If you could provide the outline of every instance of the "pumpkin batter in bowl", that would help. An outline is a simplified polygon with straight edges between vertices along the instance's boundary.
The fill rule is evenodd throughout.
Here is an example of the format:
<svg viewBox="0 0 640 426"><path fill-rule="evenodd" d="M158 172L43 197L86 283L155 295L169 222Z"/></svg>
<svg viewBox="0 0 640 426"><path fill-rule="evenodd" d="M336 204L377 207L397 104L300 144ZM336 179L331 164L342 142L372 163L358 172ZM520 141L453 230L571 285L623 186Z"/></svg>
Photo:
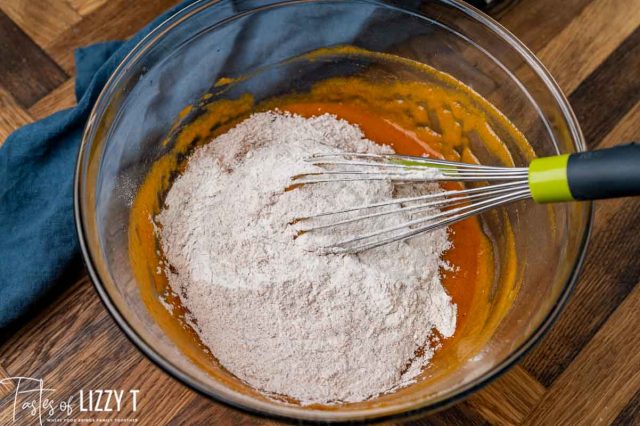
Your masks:
<svg viewBox="0 0 640 426"><path fill-rule="evenodd" d="M498 111L467 87L447 75L425 66L406 64L428 77L418 81L393 80L380 82L363 76L329 79L315 84L309 91L283 95L265 100L256 105L251 97L246 95L233 99L216 100L215 94L206 95L199 110L185 110L171 137L175 140L175 148L155 163L138 192L131 210L129 236L129 256L143 299L154 318L184 353L216 379L243 392L265 397L231 374L220 365L187 320L189 313L169 284L161 265L165 262L152 219L160 212L165 195L173 179L183 171L192 150L227 131L254 111L279 110L308 118L329 114L359 127L367 139L391 147L399 154L428 156L478 164L473 147L480 145L503 165L514 165L511 156L491 122L495 123L521 146L531 150L526 140ZM517 292L515 241L508 216L500 211L492 213L501 224L501 234L496 236L475 217L452 225L449 230L452 246L443 256L449 267L440 270L443 284L457 306L457 327L453 337L442 339L436 354L415 385L399 389L395 393L411 392L414 386L425 387L475 355L489 339L504 316ZM380 55L350 47L341 47L314 52L298 60L339 55ZM360 404L382 404L396 397L391 393L367 401L347 404L356 407ZM240 80L219 81L215 90L223 92ZM312 408L331 410L337 406L315 404ZM445 190L460 187L458 183L443 183ZM295 400L282 396L284 402L296 404ZM400 59L388 56L384 60L395 61Z"/></svg>
<svg viewBox="0 0 640 426"><path fill-rule="evenodd" d="M460 309L455 335L444 342L417 383L364 402L315 407L265 397L224 370L177 315L170 315L165 306L179 302L164 298L167 283L153 265L160 257L151 220L163 206L163 198L193 150L257 112L295 107L300 115L329 111L360 127L368 137L382 143L412 139L400 148L463 161L502 166L525 166L534 157L584 150L584 141L567 101L539 61L499 25L458 2L437 0L399 7L375 0L268 1L253 10L252 2L199 1L177 13L142 40L111 77L89 118L78 160L76 179L76 218L83 254L96 289L117 323L150 359L183 383L215 400L263 416L322 421L386 420L410 413L433 412L468 395L505 371L539 340L564 305L578 272L589 227L590 204L539 206L521 201L464 223L471 228L451 234L455 247L445 255L451 263L464 266L464 270L442 271L442 281ZM466 255L484 245L485 254ZM426 63L448 74L432 72ZM337 45L358 46L314 50Z"/></svg>

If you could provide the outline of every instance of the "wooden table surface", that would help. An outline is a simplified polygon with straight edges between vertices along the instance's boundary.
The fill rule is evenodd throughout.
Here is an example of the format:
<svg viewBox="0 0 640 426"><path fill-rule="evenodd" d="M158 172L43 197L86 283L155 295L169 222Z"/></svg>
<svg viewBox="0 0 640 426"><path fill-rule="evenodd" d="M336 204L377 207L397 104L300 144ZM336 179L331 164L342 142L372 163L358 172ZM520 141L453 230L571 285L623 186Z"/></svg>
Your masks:
<svg viewBox="0 0 640 426"><path fill-rule="evenodd" d="M457 405L414 424L640 424L640 258L640 198L597 202L592 239L579 283L562 315L542 342L515 367L489 386ZM124 336L104 308L84 272L82 276L69 279L66 290L51 301L35 316L24 321L0 343L0 377L24 376L41 378L59 394L70 395L80 389L140 389L136 417L140 424L255 424L264 422L206 400L153 366ZM567 95L582 125L590 149L594 149L640 138L640 0L519 0L498 19L530 47L551 71ZM104 40L126 38L175 2L169 0L0 0L0 142L14 129L74 104L74 75L73 48ZM16 387L0 385L0 424L11 424L11 409ZM95 418L112 419L123 415L114 412L100 414Z"/></svg>

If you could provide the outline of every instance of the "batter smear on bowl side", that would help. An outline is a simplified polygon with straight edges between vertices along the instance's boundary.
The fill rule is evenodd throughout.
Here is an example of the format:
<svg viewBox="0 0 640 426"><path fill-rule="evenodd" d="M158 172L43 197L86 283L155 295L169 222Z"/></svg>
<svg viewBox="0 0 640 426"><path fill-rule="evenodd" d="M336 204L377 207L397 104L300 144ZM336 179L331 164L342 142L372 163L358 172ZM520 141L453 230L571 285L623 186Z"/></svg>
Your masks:
<svg viewBox="0 0 640 426"><path fill-rule="evenodd" d="M287 190L292 176L315 169L301 160L310 153L337 152L390 153L392 148L367 140L359 128L330 114L306 118L294 114L271 111L257 113L193 152L184 170L168 191L162 210L154 218L165 263L163 268L171 288L188 312L186 319L222 366L241 380L264 393L291 397L303 405L362 401L413 383L433 356L441 338L452 337L456 328L457 308L441 283L440 271L447 266L441 257L451 246L447 230L439 230L423 236L354 255L321 255L316 249L318 245L329 245L363 230L348 226L309 238L292 219L315 213L441 190L437 184L396 186L389 181L333 183L329 185L309 185ZM387 217L367 222L372 229L393 224ZM390 219L399 223L407 220L399 215Z"/></svg>

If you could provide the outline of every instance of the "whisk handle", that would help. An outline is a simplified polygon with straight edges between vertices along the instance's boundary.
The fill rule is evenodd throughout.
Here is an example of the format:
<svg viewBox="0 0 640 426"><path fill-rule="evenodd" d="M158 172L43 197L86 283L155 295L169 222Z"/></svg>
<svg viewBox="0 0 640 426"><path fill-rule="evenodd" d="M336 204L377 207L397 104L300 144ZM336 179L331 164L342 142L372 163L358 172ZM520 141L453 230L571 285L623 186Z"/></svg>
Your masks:
<svg viewBox="0 0 640 426"><path fill-rule="evenodd" d="M541 203L577 200L591 200L640 195L640 144L633 143L601 150L583 152L567 155L542 158L532 161L529 168L529 184L533 199Z"/></svg>
<svg viewBox="0 0 640 426"><path fill-rule="evenodd" d="M567 167L567 177L570 190L575 200L592 200L640 195L640 145L635 143L599 150L576 153L569 156Z"/></svg>

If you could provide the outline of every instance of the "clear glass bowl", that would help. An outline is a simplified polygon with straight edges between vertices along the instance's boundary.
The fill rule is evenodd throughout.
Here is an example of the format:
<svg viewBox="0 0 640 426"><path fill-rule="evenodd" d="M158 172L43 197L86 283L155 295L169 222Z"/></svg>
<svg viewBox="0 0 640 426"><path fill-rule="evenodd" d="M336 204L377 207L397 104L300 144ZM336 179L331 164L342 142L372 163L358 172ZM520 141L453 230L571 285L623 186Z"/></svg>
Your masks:
<svg viewBox="0 0 640 426"><path fill-rule="evenodd" d="M401 2L403 7L375 0L276 2L272 1L200 1L173 15L144 39L122 62L102 92L89 119L77 163L75 197L76 220L85 259L94 284L109 311L132 341L164 370L196 390L216 400L263 416L324 421L377 420L437 410L461 399L503 373L541 338L565 303L578 274L590 228L591 203L562 204L549 207L523 201L505 208L514 228L518 258L516 273L521 286L512 307L480 352L428 386L415 385L395 394L359 404L349 404L331 409L306 408L267 399L212 376L179 351L146 310L128 260L128 226L131 200L153 162L172 148L161 143L185 106L197 104L220 77L250 76L218 97L233 97L248 91L258 100L308 87L315 81L338 75L351 75L376 64L348 57L288 62L290 58L318 48L346 44L378 52L386 52L430 65L454 76L494 104L525 134L539 157L582 150L585 146L578 124L564 96L542 65L524 46L496 22L464 4L442 0ZM495 236L496 250L501 250L500 224L488 217L482 217L486 228ZM518 166L526 165L529 159L516 145L508 146ZM408 70L378 63L397 78L407 78Z"/></svg>

